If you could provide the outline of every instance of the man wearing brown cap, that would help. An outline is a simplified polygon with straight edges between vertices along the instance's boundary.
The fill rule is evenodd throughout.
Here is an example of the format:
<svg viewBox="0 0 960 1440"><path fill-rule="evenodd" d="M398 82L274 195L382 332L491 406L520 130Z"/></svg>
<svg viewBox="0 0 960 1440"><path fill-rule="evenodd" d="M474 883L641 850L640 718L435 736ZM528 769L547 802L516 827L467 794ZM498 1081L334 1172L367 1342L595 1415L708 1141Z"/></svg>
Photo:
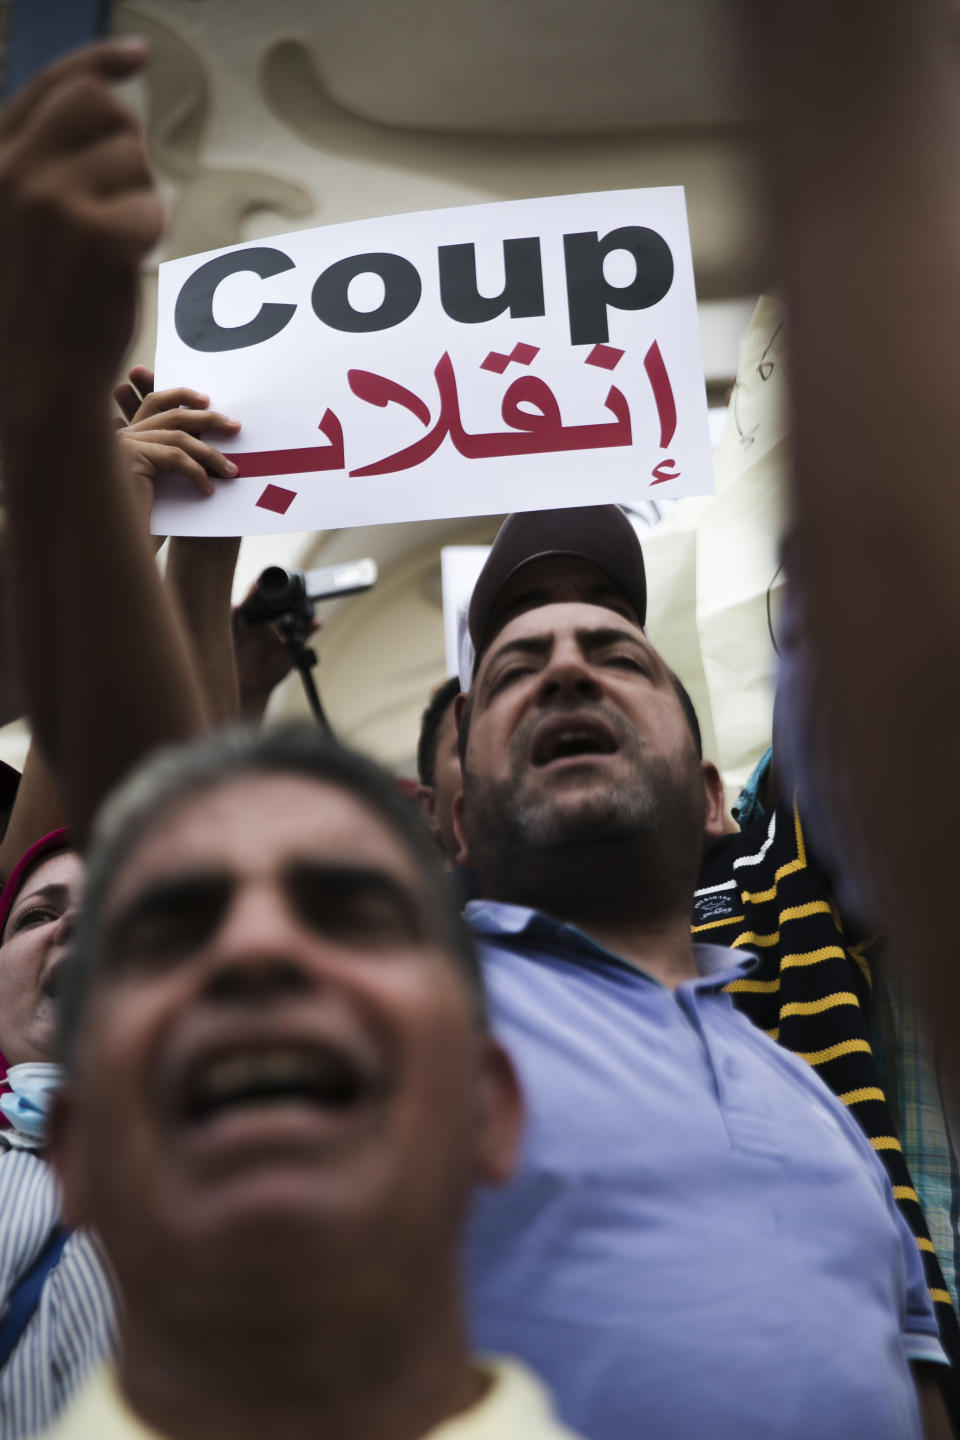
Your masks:
<svg viewBox="0 0 960 1440"><path fill-rule="evenodd" d="M722 828L722 789L715 767L702 759L695 718L680 684L643 633L645 590L637 536L617 507L592 507L508 519L478 582L468 619L476 656L459 720L464 783L457 816L463 860L475 866L484 898L466 909L483 957L495 1028L518 1064L531 1119L519 1172L502 1192L477 1201L467 1250L474 1332L480 1346L521 1355L551 1381L566 1419L599 1440L637 1433L653 1437L918 1436L923 1429L910 1364L932 1369L943 1360L919 1254L874 1151L850 1115L805 1063L777 1046L734 1009L725 987L746 977L755 963L749 952L693 943L690 915L704 841Z"/></svg>
<svg viewBox="0 0 960 1440"><path fill-rule="evenodd" d="M468 692L482 648L510 618L546 604L576 601L603 606L630 617L642 630L646 616L646 577L641 547L634 529L618 506L607 505L511 514L504 522L472 592L467 618L471 654L469 674L461 673L461 688Z"/></svg>

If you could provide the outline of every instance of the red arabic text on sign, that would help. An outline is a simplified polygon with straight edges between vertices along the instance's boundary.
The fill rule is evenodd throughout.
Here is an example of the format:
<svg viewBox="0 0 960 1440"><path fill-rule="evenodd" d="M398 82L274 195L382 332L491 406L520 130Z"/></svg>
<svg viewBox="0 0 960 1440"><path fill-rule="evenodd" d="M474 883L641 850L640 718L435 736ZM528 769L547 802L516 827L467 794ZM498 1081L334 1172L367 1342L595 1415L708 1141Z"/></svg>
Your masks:
<svg viewBox="0 0 960 1440"><path fill-rule="evenodd" d="M265 488L256 503L257 507L279 514L285 514L297 493L280 486L269 484Z"/></svg>

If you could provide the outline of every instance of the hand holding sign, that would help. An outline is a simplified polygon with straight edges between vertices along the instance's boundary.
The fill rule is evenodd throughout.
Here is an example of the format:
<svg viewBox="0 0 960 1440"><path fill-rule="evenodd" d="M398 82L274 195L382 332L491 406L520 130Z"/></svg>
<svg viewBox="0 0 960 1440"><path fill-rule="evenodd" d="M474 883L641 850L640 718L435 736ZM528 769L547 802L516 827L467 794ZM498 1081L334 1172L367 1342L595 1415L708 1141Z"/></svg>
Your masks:
<svg viewBox="0 0 960 1440"><path fill-rule="evenodd" d="M233 460L199 437L205 431L218 431L232 437L240 432L241 422L209 409L209 398L186 387L154 392L152 373L141 366L131 372L131 382L117 388L115 395L128 420L118 431L118 437L126 449L129 464L138 477L152 481L157 473L171 470L191 480L201 495L211 495L215 489L211 477L231 478L239 472ZM140 381L144 391L138 405L131 406L134 376Z"/></svg>
<svg viewBox="0 0 960 1440"><path fill-rule="evenodd" d="M307 231L161 266L157 364L164 379L184 378L244 415L243 448L230 449L238 467L238 481L203 507L176 481L159 494L154 526L176 533L243 533L328 527L636 498L651 485L667 485L666 493L708 493L713 484L695 297L682 191L660 190L600 194L471 207ZM615 385L601 374L616 369Z"/></svg>
<svg viewBox="0 0 960 1440"><path fill-rule="evenodd" d="M149 520L154 498L154 483L158 474L175 473L186 477L201 495L208 496L214 493L213 477L231 478L237 474L236 464L199 436L208 431L218 431L232 437L240 431L240 422L208 409L209 398L185 387L157 392L153 390L154 376L146 367L134 367L127 382L115 388L114 395L128 423L118 422L118 437L128 470L133 478L145 516Z"/></svg>

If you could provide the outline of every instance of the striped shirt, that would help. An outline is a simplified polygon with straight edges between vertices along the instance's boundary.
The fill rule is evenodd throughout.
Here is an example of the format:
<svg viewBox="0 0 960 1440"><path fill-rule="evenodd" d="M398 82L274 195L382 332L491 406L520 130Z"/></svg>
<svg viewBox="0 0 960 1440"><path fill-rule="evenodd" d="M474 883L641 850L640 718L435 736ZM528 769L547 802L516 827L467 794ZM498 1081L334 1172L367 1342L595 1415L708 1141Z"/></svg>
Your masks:
<svg viewBox="0 0 960 1440"><path fill-rule="evenodd" d="M943 1075L943 1054L933 1046L917 1005L912 979L890 941L871 954L874 982L872 1039L882 1085L889 1102L894 1123L955 1308L958 1304L958 1279L960 1275L960 1109Z"/></svg>
<svg viewBox="0 0 960 1440"><path fill-rule="evenodd" d="M113 1346L113 1293L96 1243L83 1231L71 1234L59 1261L45 1283L37 1308L0 1374L0 1440L16 1440L39 1433L52 1424L85 1381L90 1371L107 1357ZM0 1319L13 1289L37 1258L59 1220L59 1196L51 1168L40 1155L11 1143L11 1131L0 1136Z"/></svg>
<svg viewBox="0 0 960 1440"><path fill-rule="evenodd" d="M871 1042L870 1023L872 980L869 942L857 943L846 931L828 880L809 854L797 806L781 802L771 814L736 835L724 836L707 846L694 906L694 938L750 950L760 959L758 969L728 986L737 1007L772 1038L810 1064L855 1117L885 1166L896 1200L920 1250L945 1349L955 1363L960 1361L960 1329L888 1103Z"/></svg>

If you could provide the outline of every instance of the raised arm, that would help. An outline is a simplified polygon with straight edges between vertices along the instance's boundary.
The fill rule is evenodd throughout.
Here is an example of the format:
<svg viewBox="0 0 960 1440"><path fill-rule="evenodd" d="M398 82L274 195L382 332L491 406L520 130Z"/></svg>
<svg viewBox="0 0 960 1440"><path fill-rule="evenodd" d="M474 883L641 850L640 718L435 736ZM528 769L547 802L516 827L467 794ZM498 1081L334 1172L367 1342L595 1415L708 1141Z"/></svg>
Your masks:
<svg viewBox="0 0 960 1440"><path fill-rule="evenodd" d="M240 544L238 537L178 537L169 542L166 575L167 586L180 614L194 652L211 723L218 726L233 723L240 719L237 671L232 628L232 585Z"/></svg>
<svg viewBox="0 0 960 1440"><path fill-rule="evenodd" d="M82 832L105 791L144 753L158 744L196 734L206 722L199 686L184 635L163 593L111 423L111 387L134 327L140 262L161 234L162 214L137 121L111 90L110 82L136 72L146 60L142 45L117 40L91 47L55 65L22 90L0 118L0 437L9 525L5 592L10 638L31 718L60 784L68 818Z"/></svg>
<svg viewBox="0 0 960 1440"><path fill-rule="evenodd" d="M795 419L796 567L816 663L815 682L828 705L834 770L849 788L860 847L879 901L911 958L935 1024L953 1032L960 1010L960 979L951 902L956 885L955 836L960 787L953 761L960 701L960 490L956 479L960 442L960 89L956 29L943 0L883 0L838 5L831 0L751 0L750 11L764 88L767 170L791 333Z"/></svg>
<svg viewBox="0 0 960 1440"><path fill-rule="evenodd" d="M168 469L187 476L204 495L213 492L214 478L229 479L236 475L236 465L200 435L211 431L233 437L240 429L240 422L208 409L209 398L187 387L155 392L153 372L138 365L113 393L129 425L119 433L132 465L142 484L146 521L152 504L155 474ZM239 537L173 537L168 544L165 577L167 591L176 606L194 656L210 719L216 725L237 721L239 708L237 673L231 619L232 582L240 545ZM163 540L153 537L153 543L159 547Z"/></svg>
<svg viewBox="0 0 960 1440"><path fill-rule="evenodd" d="M178 608L198 670L209 715L213 723L226 723L237 718L237 693L231 626L231 587L239 540L187 539L172 543L166 573L168 591ZM155 477L162 472L180 473L192 481L204 495L213 489L213 477L227 473L225 457L198 434L207 430L234 432L239 425L206 408L206 398L183 388L138 400L125 426L119 416L117 437L124 461L125 480L131 485L144 534L148 533ZM32 843L67 822L60 790L37 742L31 745L7 828L0 841L0 885ZM149 537L152 550L163 542Z"/></svg>

